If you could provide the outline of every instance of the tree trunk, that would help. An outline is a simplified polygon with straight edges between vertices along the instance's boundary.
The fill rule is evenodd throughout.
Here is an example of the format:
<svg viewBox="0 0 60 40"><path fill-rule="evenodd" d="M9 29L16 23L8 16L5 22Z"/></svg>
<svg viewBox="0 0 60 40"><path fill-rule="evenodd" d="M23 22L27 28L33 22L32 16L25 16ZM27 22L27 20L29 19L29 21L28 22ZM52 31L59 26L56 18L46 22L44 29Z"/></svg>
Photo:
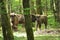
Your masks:
<svg viewBox="0 0 60 40"><path fill-rule="evenodd" d="M59 22L59 1L57 0L50 0L50 4L52 12L53 14L54 12L55 21L58 22Z"/></svg>
<svg viewBox="0 0 60 40"><path fill-rule="evenodd" d="M52 14L53 12L55 19L55 23L56 21L56 16L57 18L56 13L56 7L55 9L56 5L55 7L55 1L54 0L50 0L50 7L52 11Z"/></svg>
<svg viewBox="0 0 60 40"><path fill-rule="evenodd" d="M37 9L36 7L36 13L42 15L42 11L41 0L36 0L36 5Z"/></svg>
<svg viewBox="0 0 60 40"><path fill-rule="evenodd" d="M56 21L60 23L60 0L55 0L55 4L56 10Z"/></svg>
<svg viewBox="0 0 60 40"><path fill-rule="evenodd" d="M11 7L12 3L11 5L11 0L6 0L6 7L7 13L11 13Z"/></svg>
<svg viewBox="0 0 60 40"><path fill-rule="evenodd" d="M47 3L48 5L47 0L45 2L45 10L44 15L47 15L47 7L48 9Z"/></svg>
<svg viewBox="0 0 60 40"><path fill-rule="evenodd" d="M13 40L15 38L13 37L12 29L10 24L10 21L8 16L8 14L3 14L1 15L1 20L2 20L2 30L3 30L3 34L5 33L6 37L3 38L6 38L7 37L7 40ZM3 35L4 36L4 35Z"/></svg>
<svg viewBox="0 0 60 40"><path fill-rule="evenodd" d="M60 0L58 0L59 4L58 5L58 14L59 12L58 16L59 14L58 20L59 18L59 24L60 22Z"/></svg>
<svg viewBox="0 0 60 40"><path fill-rule="evenodd" d="M19 13L22 14L23 14L23 7L22 2L23 4L22 0L19 0L19 5L20 3L19 8Z"/></svg>
<svg viewBox="0 0 60 40"><path fill-rule="evenodd" d="M32 25L31 20L29 19L31 19L30 15L26 15L25 18L25 23L26 21L25 26L27 35L27 39L30 40L34 40L33 34ZM28 22L28 20L29 20L29 21Z"/></svg>
<svg viewBox="0 0 60 40"><path fill-rule="evenodd" d="M30 14L36 14L35 8L34 5L34 1L32 0L30 0Z"/></svg>
<svg viewBox="0 0 60 40"><path fill-rule="evenodd" d="M8 2L8 13L6 16L7 18L5 19L9 20L5 22L9 25L7 25L7 36L9 40L14 40L13 32L12 31L12 27L10 21L10 16L8 14L12 13L11 12L11 0L6 1ZM8 23L9 23L10 24L8 24Z"/></svg>
<svg viewBox="0 0 60 40"><path fill-rule="evenodd" d="M4 38L4 40L7 40L7 32L6 32L6 27L4 25L2 25L3 27L2 26L3 38ZM0 23L3 24L3 23ZM1 21L2 22L2 21Z"/></svg>
<svg viewBox="0 0 60 40"><path fill-rule="evenodd" d="M34 40L33 32L32 28L32 24L30 23L32 23L30 14L30 10L25 8L30 8L29 3L30 0L23 0L23 8L27 10L24 10L25 15L24 13L25 17L25 25L27 36L27 40Z"/></svg>
<svg viewBox="0 0 60 40"><path fill-rule="evenodd" d="M11 26L9 16L7 13L6 6L6 2L5 4L6 0L0 0L1 6L1 21L3 33L4 40L14 40L14 39ZM3 5L3 6L2 7L2 5ZM4 35L4 33L5 33L5 34Z"/></svg>

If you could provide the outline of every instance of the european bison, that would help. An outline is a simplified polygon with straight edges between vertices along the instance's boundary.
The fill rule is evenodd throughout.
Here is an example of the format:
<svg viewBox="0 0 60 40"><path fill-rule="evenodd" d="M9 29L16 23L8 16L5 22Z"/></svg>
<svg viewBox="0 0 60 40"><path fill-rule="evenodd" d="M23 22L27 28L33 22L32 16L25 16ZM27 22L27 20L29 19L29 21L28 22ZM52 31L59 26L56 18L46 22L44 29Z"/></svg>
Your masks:
<svg viewBox="0 0 60 40"><path fill-rule="evenodd" d="M17 28L18 23L19 24L23 24L24 27L25 23L25 19L23 14L18 14L14 15L10 15L11 17L13 26L11 27L14 27L12 28L16 30ZM45 29L47 29L47 16L45 15L40 15L38 16L34 15L30 15L31 17L32 22L38 21L37 22L36 30L38 27L41 29L41 24L44 23L45 25Z"/></svg>
<svg viewBox="0 0 60 40"><path fill-rule="evenodd" d="M40 16L36 16L37 26L36 27L36 31L38 27L41 29L41 24L45 24L45 29L47 29L47 16L45 15L38 15Z"/></svg>
<svg viewBox="0 0 60 40"><path fill-rule="evenodd" d="M17 26L18 24L22 24L23 27L25 24L25 20L24 16L26 15L20 14L12 14L14 15L10 15L12 24L13 24L12 27L14 30L17 30ZM31 17L32 22L35 22L36 20L36 16L34 15L30 15Z"/></svg>
<svg viewBox="0 0 60 40"><path fill-rule="evenodd" d="M10 15L11 23L12 28L16 31L17 31L18 19L16 15Z"/></svg>

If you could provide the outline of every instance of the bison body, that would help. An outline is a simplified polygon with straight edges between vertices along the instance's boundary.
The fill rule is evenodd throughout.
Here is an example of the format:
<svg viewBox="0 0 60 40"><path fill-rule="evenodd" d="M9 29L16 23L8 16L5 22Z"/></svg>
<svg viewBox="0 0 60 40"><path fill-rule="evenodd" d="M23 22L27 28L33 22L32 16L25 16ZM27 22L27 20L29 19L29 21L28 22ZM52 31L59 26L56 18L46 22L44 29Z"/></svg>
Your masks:
<svg viewBox="0 0 60 40"><path fill-rule="evenodd" d="M36 16L37 18L36 17L37 23L37 24L36 28L38 28L38 26L41 30L41 24L44 24L45 25L45 29L47 29L47 16L45 15L39 15L41 16ZM36 30L37 30L38 29L36 29Z"/></svg>
<svg viewBox="0 0 60 40"><path fill-rule="evenodd" d="M16 15L10 15L11 23L13 25L11 25L13 29L13 30L17 31L18 19Z"/></svg>
<svg viewBox="0 0 60 40"><path fill-rule="evenodd" d="M20 24L22 24L23 27L25 24L25 20L24 16L26 15L20 14L13 14L15 15L10 15L10 17L12 21L11 21L13 25L12 24L12 28L16 30L17 29L17 25ZM30 15L31 17L32 22L35 22L36 20L36 16L34 15Z"/></svg>
<svg viewBox="0 0 60 40"><path fill-rule="evenodd" d="M24 27L25 23L25 19L23 14L18 14L14 15L10 15L11 17L12 22L11 20L12 24L14 25L12 26L14 30L15 29L16 30L17 29L17 25L20 24L22 24ZM37 24L36 29L39 27L41 30L41 24L45 24L45 29L47 29L47 16L45 15L40 15L38 16L34 15L30 15L31 17L32 22L35 22L36 20Z"/></svg>

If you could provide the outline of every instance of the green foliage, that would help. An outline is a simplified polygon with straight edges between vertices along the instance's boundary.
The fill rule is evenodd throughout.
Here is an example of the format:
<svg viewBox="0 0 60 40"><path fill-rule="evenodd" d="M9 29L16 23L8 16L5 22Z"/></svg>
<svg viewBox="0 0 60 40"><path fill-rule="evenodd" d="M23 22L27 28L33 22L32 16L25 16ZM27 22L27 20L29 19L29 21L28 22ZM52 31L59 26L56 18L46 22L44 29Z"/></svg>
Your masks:
<svg viewBox="0 0 60 40"><path fill-rule="evenodd" d="M59 26L60 26L58 22L56 22L54 17L53 13L50 12L52 11L48 12L48 26L51 28L60 28Z"/></svg>
<svg viewBox="0 0 60 40"><path fill-rule="evenodd" d="M47 1L47 7L49 11L50 7L50 0L41 0L42 5L41 5L43 9L45 8L46 4Z"/></svg>
<svg viewBox="0 0 60 40"><path fill-rule="evenodd" d="M19 3L19 0L14 0L11 2L12 3L12 10L14 10L15 12L18 11L21 4L21 2ZM29 10L33 8L36 8L42 6L44 10L45 7L46 6L46 0L41 0L42 5L36 6L30 8L24 9L24 10ZM47 7L50 8L50 0L47 0ZM32 1L36 1L36 0L32 0ZM23 10L23 9L22 10Z"/></svg>
<svg viewBox="0 0 60 40"><path fill-rule="evenodd" d="M14 11L18 10L19 5L20 5L19 1L13 0L12 0L11 5L12 3L12 10Z"/></svg>

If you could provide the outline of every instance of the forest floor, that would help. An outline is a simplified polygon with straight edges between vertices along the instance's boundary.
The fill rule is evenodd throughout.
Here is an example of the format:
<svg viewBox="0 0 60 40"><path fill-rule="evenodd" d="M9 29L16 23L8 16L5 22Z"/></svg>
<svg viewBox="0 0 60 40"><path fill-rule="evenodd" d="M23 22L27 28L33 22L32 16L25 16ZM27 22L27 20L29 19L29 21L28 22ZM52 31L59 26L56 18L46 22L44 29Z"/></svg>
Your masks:
<svg viewBox="0 0 60 40"><path fill-rule="evenodd" d="M34 37L41 36L60 36L60 29L55 30L51 29L49 30L39 30L41 31L37 30L39 31L34 31ZM23 33L19 32L14 32L14 34L13 32L14 36L19 37L26 37L26 32L21 32Z"/></svg>
<svg viewBox="0 0 60 40"><path fill-rule="evenodd" d="M34 37L43 36L60 36L60 29L48 29L46 30L41 30L35 31L33 32L34 36ZM17 37L26 37L26 32L22 32L18 31L14 32L13 30L13 35ZM0 33L0 37L3 37L2 32L1 30Z"/></svg>

